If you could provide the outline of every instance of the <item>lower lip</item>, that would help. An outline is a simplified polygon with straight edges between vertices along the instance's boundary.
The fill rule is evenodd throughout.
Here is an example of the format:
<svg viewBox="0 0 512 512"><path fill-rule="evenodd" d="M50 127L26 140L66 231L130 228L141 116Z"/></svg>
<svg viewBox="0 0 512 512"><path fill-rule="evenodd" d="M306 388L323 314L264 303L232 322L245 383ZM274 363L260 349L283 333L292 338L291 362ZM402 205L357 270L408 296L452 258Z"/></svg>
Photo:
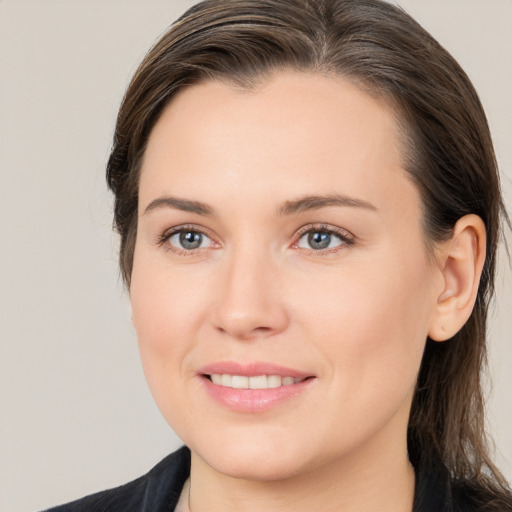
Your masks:
<svg viewBox="0 0 512 512"><path fill-rule="evenodd" d="M253 413L265 412L287 401L292 400L307 390L316 378L309 378L295 384L266 389L237 389L214 384L209 378L202 376L207 391L214 400L231 410L236 412Z"/></svg>

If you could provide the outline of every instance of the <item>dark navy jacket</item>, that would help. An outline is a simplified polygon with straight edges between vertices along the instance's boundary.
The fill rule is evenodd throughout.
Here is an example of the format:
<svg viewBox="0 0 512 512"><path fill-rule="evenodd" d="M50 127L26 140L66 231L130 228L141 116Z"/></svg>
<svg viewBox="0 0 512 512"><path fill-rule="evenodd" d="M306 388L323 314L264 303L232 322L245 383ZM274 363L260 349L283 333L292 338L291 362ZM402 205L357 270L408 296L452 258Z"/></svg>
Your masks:
<svg viewBox="0 0 512 512"><path fill-rule="evenodd" d="M183 486L189 475L190 469L190 452L185 446L164 459L145 475L131 482L119 487L94 494L70 503L53 508L46 512L172 512L177 505ZM430 465L420 464L417 470L416 488L413 512L478 512L480 509L472 499L470 489L463 484L458 484L451 481L447 470L443 467L434 468Z"/></svg>

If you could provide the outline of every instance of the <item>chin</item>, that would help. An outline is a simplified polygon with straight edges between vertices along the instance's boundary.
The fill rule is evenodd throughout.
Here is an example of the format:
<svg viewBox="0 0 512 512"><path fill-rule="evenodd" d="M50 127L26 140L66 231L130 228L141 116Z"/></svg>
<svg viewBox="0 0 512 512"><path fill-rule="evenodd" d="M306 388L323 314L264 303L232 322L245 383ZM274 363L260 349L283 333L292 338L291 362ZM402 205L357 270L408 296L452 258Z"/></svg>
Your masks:
<svg viewBox="0 0 512 512"><path fill-rule="evenodd" d="M209 442L206 440L190 447L193 453L219 473L233 478L256 481L271 481L288 479L303 472L307 465L303 449L294 448L292 444L269 439L264 440L252 441Z"/></svg>

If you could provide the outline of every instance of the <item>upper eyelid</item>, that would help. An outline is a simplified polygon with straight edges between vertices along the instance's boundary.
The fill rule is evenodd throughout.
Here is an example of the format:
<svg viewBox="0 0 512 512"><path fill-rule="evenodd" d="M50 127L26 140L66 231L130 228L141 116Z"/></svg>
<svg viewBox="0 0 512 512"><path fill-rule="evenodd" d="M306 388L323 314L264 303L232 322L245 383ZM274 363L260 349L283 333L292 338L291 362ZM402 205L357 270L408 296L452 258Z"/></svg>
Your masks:
<svg viewBox="0 0 512 512"><path fill-rule="evenodd" d="M210 238L215 238L209 230L205 228L196 225L186 224L175 226L165 230L162 234L160 238L168 238L174 234L185 231L197 232Z"/></svg>
<svg viewBox="0 0 512 512"><path fill-rule="evenodd" d="M343 228L321 223L317 223L315 224L309 224L302 227L296 232L295 237L302 237L306 233L313 231L321 231L331 233L340 236L344 238L355 239L355 236L349 231Z"/></svg>

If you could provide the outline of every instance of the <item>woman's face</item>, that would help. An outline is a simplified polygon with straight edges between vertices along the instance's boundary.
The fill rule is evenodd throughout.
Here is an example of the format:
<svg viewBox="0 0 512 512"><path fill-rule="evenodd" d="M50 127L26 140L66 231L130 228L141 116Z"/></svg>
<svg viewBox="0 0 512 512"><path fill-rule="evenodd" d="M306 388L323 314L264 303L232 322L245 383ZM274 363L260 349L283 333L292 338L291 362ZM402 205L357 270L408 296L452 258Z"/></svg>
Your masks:
<svg viewBox="0 0 512 512"><path fill-rule="evenodd" d="M252 479L283 478L326 465L351 460L367 460L379 453L406 454L406 429L416 378L439 290L439 272L427 259L422 229L422 214L418 192L404 171L393 110L341 78L282 71L250 92L214 80L184 89L167 107L151 133L141 172L138 228L131 287L133 316L145 373L155 400L170 425L199 458L220 473Z"/></svg>

